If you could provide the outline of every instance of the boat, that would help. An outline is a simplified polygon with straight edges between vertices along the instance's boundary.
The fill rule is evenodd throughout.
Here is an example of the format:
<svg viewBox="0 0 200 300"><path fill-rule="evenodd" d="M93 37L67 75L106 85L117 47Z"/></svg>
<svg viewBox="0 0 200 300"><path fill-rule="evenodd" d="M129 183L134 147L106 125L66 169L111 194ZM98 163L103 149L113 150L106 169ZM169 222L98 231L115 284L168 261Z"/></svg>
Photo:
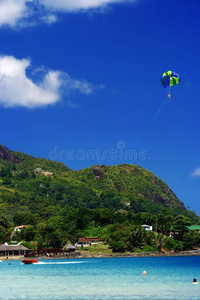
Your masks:
<svg viewBox="0 0 200 300"><path fill-rule="evenodd" d="M38 260L32 259L25 259L21 261L25 264L29 264L38 263Z"/></svg>

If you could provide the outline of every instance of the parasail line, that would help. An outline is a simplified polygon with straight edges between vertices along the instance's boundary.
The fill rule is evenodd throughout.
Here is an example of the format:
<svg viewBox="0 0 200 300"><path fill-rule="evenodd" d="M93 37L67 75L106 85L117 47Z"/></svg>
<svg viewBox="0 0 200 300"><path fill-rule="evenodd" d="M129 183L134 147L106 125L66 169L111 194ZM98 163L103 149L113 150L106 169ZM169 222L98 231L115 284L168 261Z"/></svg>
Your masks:
<svg viewBox="0 0 200 300"><path fill-rule="evenodd" d="M152 124L160 112L167 101L168 99L168 97L166 97L166 98L162 104L153 117L149 123L145 128L141 134L140 134L139 138L138 138L133 146L134 149L136 146L144 136L146 132L147 132L149 128Z"/></svg>

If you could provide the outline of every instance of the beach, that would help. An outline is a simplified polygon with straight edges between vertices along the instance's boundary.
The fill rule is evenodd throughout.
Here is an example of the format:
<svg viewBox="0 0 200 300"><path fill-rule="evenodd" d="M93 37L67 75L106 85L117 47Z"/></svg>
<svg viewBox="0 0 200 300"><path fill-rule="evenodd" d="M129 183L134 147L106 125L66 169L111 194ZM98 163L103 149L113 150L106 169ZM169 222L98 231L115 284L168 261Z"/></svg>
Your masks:
<svg viewBox="0 0 200 300"><path fill-rule="evenodd" d="M65 252L64 254L58 253L57 255L47 256L48 255L38 256L37 256L33 258L40 259L65 259L70 258L68 259L77 258L91 258L108 257L106 258L113 257L154 257L185 256L200 256L200 249L198 248L199 249L181 251L179 252L150 252L144 252L136 253L137 252L130 253L107 253L99 251L99 253L92 254L85 250L67 254ZM27 259L22 255L12 255L8 256L0 256L0 260L20 260Z"/></svg>

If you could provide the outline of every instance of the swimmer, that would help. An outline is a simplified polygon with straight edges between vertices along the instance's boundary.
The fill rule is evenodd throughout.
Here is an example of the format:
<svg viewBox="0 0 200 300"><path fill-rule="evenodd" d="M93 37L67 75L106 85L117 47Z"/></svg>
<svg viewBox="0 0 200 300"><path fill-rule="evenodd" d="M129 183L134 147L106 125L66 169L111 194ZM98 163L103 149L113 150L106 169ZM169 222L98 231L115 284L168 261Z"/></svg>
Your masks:
<svg viewBox="0 0 200 300"><path fill-rule="evenodd" d="M143 271L142 275L147 275L147 272L145 271Z"/></svg>
<svg viewBox="0 0 200 300"><path fill-rule="evenodd" d="M200 284L198 283L196 278L193 279L193 284Z"/></svg>

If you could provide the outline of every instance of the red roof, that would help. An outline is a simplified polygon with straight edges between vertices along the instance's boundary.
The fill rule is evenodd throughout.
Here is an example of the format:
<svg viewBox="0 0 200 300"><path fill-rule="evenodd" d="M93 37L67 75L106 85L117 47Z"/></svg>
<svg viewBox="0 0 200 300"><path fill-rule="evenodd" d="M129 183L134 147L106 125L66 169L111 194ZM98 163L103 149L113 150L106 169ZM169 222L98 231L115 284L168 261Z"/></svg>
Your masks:
<svg viewBox="0 0 200 300"><path fill-rule="evenodd" d="M21 226L16 226L15 229L19 229L22 228L30 226L28 225L19 225Z"/></svg>
<svg viewBox="0 0 200 300"><path fill-rule="evenodd" d="M79 238L78 242L87 242L85 241L89 242L96 241L101 241L101 238L97 237L93 237L95 238Z"/></svg>

